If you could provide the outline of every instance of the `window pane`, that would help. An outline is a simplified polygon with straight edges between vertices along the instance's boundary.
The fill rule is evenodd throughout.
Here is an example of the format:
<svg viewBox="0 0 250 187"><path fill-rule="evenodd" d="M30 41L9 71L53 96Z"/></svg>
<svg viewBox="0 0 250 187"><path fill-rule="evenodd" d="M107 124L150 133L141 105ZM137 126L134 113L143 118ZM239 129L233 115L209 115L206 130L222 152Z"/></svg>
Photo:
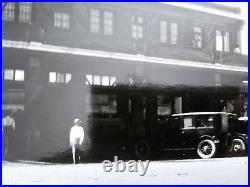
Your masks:
<svg viewBox="0 0 250 187"><path fill-rule="evenodd" d="M136 39L137 37L137 25L133 24L132 25L132 38Z"/></svg>
<svg viewBox="0 0 250 187"><path fill-rule="evenodd" d="M86 75L86 85L92 85L93 84L92 81L92 75Z"/></svg>
<svg viewBox="0 0 250 187"><path fill-rule="evenodd" d="M105 86L109 86L109 77L107 76L103 76L102 79L102 85Z"/></svg>
<svg viewBox="0 0 250 187"><path fill-rule="evenodd" d="M101 85L101 80L100 76L94 76L94 83L93 81L94 85Z"/></svg>
<svg viewBox="0 0 250 187"><path fill-rule="evenodd" d="M171 23L171 44L177 44L178 31L178 27L177 23Z"/></svg>
<svg viewBox="0 0 250 187"><path fill-rule="evenodd" d="M51 83L55 83L56 81L56 72L50 72L49 75L49 82Z"/></svg>
<svg viewBox="0 0 250 187"><path fill-rule="evenodd" d="M224 50L225 52L229 52L230 50L230 36L229 32L225 32L224 37Z"/></svg>
<svg viewBox="0 0 250 187"><path fill-rule="evenodd" d="M117 112L117 97L114 95L106 95L96 94L92 94L90 99L89 97L87 98L91 100L90 104L89 102L85 102L88 103L89 103L90 106L87 106L88 110L88 112L90 112L98 114L116 114ZM101 117L111 117L109 116L101 115L103 116Z"/></svg>
<svg viewBox="0 0 250 187"><path fill-rule="evenodd" d="M13 80L14 76L14 70L10 69L6 69L4 72L4 80Z"/></svg>
<svg viewBox="0 0 250 187"><path fill-rule="evenodd" d="M140 16L137 17L137 20L135 16L132 16L131 18L132 22L131 29L131 35L133 39L143 39L144 37L144 25L143 27L144 18Z"/></svg>
<svg viewBox="0 0 250 187"><path fill-rule="evenodd" d="M192 120L192 118L191 117L188 117L184 118L184 128L188 128L193 127Z"/></svg>
<svg viewBox="0 0 250 187"><path fill-rule="evenodd" d="M70 19L69 18L69 14L56 12L54 14L54 25L55 27L64 28L69 28L69 23Z"/></svg>
<svg viewBox="0 0 250 187"><path fill-rule="evenodd" d="M137 29L137 33L138 39L142 39L143 37L143 27L142 26L138 26Z"/></svg>
<svg viewBox="0 0 250 187"><path fill-rule="evenodd" d="M100 11L96 9L91 9L90 12L90 32L95 33L99 33L100 31Z"/></svg>
<svg viewBox="0 0 250 187"><path fill-rule="evenodd" d="M208 116L204 115L206 116L197 116L195 120L196 127L201 128L212 128L213 126L214 120L213 116Z"/></svg>
<svg viewBox="0 0 250 187"><path fill-rule="evenodd" d="M110 77L110 86L115 86L116 84L116 77Z"/></svg>
<svg viewBox="0 0 250 187"><path fill-rule="evenodd" d="M222 51L223 49L222 43L223 39L222 40L222 35L221 31L216 31L216 50L218 51Z"/></svg>
<svg viewBox="0 0 250 187"><path fill-rule="evenodd" d="M31 19L32 7L32 3L28 2L20 2L20 6L19 17L19 21L25 23L31 23Z"/></svg>
<svg viewBox="0 0 250 187"><path fill-rule="evenodd" d="M72 75L70 73L66 73L65 82L65 83L69 83L71 81Z"/></svg>
<svg viewBox="0 0 250 187"><path fill-rule="evenodd" d="M24 81L24 70L15 70L15 81Z"/></svg>
<svg viewBox="0 0 250 187"><path fill-rule="evenodd" d="M196 48L202 48L202 28L197 26L195 26L194 28L193 26L193 31L194 35L193 36L193 47Z"/></svg>
<svg viewBox="0 0 250 187"><path fill-rule="evenodd" d="M168 98L164 96L157 96L157 112L158 116L163 116L170 115L172 112L172 105L169 99L170 98Z"/></svg>
<svg viewBox="0 0 250 187"><path fill-rule="evenodd" d="M105 11L104 14L104 34L107 35L112 35L113 33L113 14L114 13L110 12Z"/></svg>
<svg viewBox="0 0 250 187"><path fill-rule="evenodd" d="M57 83L64 83L65 75L62 73L57 73L56 75Z"/></svg>
<svg viewBox="0 0 250 187"><path fill-rule="evenodd" d="M6 21L14 21L15 7L15 3L11 2L8 2L6 6L4 11L2 11L2 19Z"/></svg>
<svg viewBox="0 0 250 187"><path fill-rule="evenodd" d="M137 22L140 24L144 23L143 22L143 17L139 16L137 19Z"/></svg>
<svg viewBox="0 0 250 187"><path fill-rule="evenodd" d="M193 26L195 27L193 28L195 33L201 33L202 32L202 28L197 26Z"/></svg>
<svg viewBox="0 0 250 187"><path fill-rule="evenodd" d="M167 43L167 22L165 21L160 21L160 42L165 43Z"/></svg>

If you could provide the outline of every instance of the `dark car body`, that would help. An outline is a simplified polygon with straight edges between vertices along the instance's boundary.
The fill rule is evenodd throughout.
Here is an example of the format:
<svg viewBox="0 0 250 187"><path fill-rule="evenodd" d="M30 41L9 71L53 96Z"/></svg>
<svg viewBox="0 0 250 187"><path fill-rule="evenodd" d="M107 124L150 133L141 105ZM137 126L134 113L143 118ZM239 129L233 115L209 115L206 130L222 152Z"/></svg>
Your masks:
<svg viewBox="0 0 250 187"><path fill-rule="evenodd" d="M229 152L232 153L240 155L247 153L248 141L248 117L239 117L238 119L231 122L230 125L230 136L228 141L229 143Z"/></svg>
<svg viewBox="0 0 250 187"><path fill-rule="evenodd" d="M230 121L237 119L236 115L230 113L220 112L192 112L194 113L189 113L175 114L171 116L170 121L170 127L165 130L165 134L166 138L164 144L165 150L176 149L198 149L197 147L201 141L205 140L209 140L209 143L216 144L215 148L217 153L218 149L222 150L227 146L228 142L228 138L230 130Z"/></svg>

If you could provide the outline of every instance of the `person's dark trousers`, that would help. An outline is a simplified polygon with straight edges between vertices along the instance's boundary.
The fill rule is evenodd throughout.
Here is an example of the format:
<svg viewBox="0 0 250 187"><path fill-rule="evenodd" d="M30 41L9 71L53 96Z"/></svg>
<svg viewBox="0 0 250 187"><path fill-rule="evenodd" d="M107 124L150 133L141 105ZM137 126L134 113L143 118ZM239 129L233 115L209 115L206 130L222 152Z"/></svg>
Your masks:
<svg viewBox="0 0 250 187"><path fill-rule="evenodd" d="M80 163L81 159L81 151L77 146L75 152L76 163Z"/></svg>

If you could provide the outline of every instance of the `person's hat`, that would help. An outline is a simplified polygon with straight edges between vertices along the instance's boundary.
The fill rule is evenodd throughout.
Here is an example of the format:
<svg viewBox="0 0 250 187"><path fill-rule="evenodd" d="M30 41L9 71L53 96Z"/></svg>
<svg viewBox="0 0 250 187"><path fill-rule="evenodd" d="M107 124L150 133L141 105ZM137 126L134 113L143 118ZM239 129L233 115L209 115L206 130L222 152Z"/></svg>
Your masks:
<svg viewBox="0 0 250 187"><path fill-rule="evenodd" d="M74 121L75 124L80 123L81 123L81 120L79 118L75 118Z"/></svg>

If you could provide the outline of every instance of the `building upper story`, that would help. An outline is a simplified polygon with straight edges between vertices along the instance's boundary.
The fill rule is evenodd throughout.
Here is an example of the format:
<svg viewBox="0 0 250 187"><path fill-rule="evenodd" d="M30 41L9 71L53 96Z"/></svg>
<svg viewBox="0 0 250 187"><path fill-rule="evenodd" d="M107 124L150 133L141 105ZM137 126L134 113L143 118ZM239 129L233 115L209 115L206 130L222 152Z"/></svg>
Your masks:
<svg viewBox="0 0 250 187"><path fill-rule="evenodd" d="M220 5L212 3L85 3L53 3L10 2L2 4L3 11L2 14L2 36L4 41L12 41L35 42L78 49L85 49L124 53L129 54L138 54L148 56L209 63L219 63L231 65L247 67L247 56L240 54L241 39L241 30L244 22L240 15L240 9Z"/></svg>

